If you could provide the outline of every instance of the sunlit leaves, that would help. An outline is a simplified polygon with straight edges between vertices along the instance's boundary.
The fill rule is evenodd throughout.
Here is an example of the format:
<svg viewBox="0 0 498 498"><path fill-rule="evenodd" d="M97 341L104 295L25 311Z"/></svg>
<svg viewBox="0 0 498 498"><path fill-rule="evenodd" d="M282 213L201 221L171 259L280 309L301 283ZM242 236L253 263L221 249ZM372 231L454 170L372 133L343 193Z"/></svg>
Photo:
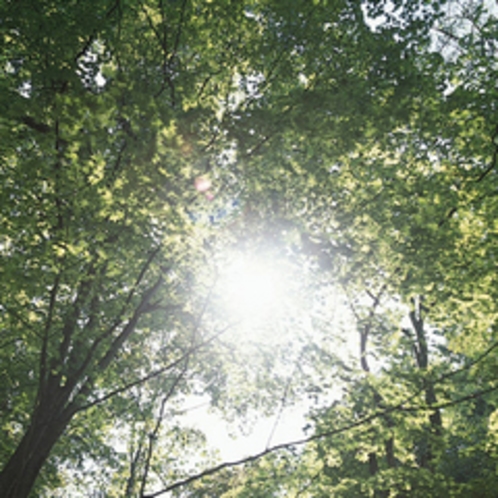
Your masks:
<svg viewBox="0 0 498 498"><path fill-rule="evenodd" d="M110 496L132 495L183 477L199 463L194 450L204 437L174 421L183 396L207 395L217 411L246 429L262 414L275 414L275 407L306 397L313 408L310 430L334 433L299 451L272 455L258 463L194 485L188 493L202 495L204 486L218 496L352 496L387 492L416 495L475 492L489 475L494 427L494 399L475 390L492 392L496 366L486 348L496 337L496 45L496 18L474 3L458 5L457 22L443 14L456 2L382 1L230 1L25 2L0 6L2 52L0 90L1 138L0 251L6 262L0 270L1 312L0 374L2 379L2 462L7 460L37 411L56 400L50 414L69 406L77 415L56 448L40 486L57 485L55 465L77 472L83 486L94 485ZM300 298L290 313L273 312L258 337L249 326L242 341L219 294L237 294L235 287L212 291L229 252L258 254L272 251L291 279L283 287ZM455 42L453 51L434 49L446 36ZM445 405L440 426L433 422L436 404ZM474 474L460 474L467 462ZM262 283L273 296L281 291ZM470 402L460 409L460 394ZM96 462L108 471L97 474Z"/></svg>

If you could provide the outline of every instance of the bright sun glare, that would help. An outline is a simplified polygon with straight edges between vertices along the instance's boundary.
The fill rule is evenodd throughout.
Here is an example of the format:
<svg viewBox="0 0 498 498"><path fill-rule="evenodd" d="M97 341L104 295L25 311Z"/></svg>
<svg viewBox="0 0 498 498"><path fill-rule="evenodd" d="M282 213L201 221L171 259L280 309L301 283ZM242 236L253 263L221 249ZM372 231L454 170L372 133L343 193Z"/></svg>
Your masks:
<svg viewBox="0 0 498 498"><path fill-rule="evenodd" d="M220 288L223 306L225 312L237 319L255 321L265 319L274 314L282 307L284 297L284 278L275 263L265 258L248 255L238 255L225 267L221 275Z"/></svg>

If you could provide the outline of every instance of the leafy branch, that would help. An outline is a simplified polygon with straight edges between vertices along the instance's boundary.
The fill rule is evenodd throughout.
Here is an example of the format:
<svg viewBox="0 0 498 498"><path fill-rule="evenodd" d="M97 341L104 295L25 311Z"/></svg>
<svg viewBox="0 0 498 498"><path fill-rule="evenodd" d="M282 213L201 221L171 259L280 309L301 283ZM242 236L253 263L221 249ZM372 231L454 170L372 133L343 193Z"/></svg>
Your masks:
<svg viewBox="0 0 498 498"><path fill-rule="evenodd" d="M141 498L154 498L166 493L187 485L225 469L239 466L256 461L270 454L280 451L307 444L311 442L331 437L365 425L377 419L396 412L412 412L421 411L425 412L452 406L481 397L494 391L498 391L498 385L458 398L449 402L433 406L429 405L424 405L408 407L405 404L416 397L422 390L410 396L403 401L393 406L373 413L357 421L346 424L341 427L312 435L308 437L280 444L273 446L253 455L230 462L225 462L176 482L159 491L147 494L141 496Z"/></svg>

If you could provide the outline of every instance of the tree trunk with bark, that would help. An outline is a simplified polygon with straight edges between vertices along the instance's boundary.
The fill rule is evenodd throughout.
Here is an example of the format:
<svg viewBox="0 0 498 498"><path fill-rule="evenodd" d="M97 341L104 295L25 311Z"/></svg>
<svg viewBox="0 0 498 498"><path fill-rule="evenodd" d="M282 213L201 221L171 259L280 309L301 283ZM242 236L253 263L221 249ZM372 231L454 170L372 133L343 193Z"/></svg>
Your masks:
<svg viewBox="0 0 498 498"><path fill-rule="evenodd" d="M31 491L42 467L46 461L52 449L67 427L75 411L69 407L64 408L65 398L63 388L55 384L55 376L50 387L44 390L45 394L34 411L28 428L14 452L0 474L0 497L5 498L27 498Z"/></svg>

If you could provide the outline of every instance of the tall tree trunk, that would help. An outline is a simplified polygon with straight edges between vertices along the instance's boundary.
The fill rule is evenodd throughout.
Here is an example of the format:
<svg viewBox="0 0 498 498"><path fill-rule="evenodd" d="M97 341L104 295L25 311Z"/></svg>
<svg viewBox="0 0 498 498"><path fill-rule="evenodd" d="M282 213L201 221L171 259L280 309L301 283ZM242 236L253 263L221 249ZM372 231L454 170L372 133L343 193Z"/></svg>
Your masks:
<svg viewBox="0 0 498 498"><path fill-rule="evenodd" d="M370 373L370 370L367 357L367 343L371 325L371 320L364 329L365 330L360 331L360 361L362 369L366 374ZM379 471L379 466L377 454L374 450L368 454L368 464L370 476L375 476ZM385 498L389 495L389 490L376 489L374 492L374 498ZM374 390L374 399L377 406L380 400L381 401L380 395Z"/></svg>
<svg viewBox="0 0 498 498"><path fill-rule="evenodd" d="M74 414L74 410L68 407L64 409L63 392L59 386L55 386L50 390L45 390L45 398L41 399L32 416L30 425L18 445L16 450L0 473L0 498L27 498L31 491L42 467L46 461L53 447L65 430Z"/></svg>
<svg viewBox="0 0 498 498"><path fill-rule="evenodd" d="M428 368L429 360L429 351L422 313L423 309L422 305L414 300L413 303L414 308L409 314L416 336L416 342L414 349L417 365L424 375ZM435 408L431 413L429 417L430 429L429 433L425 439L421 441L420 452L420 467L431 469L433 465L434 455L432 438L442 435L442 419L439 409ZM425 401L429 406L436 404L437 399L433 383L423 377L423 384Z"/></svg>
<svg viewBox="0 0 498 498"><path fill-rule="evenodd" d="M375 311L380 302L381 296L385 289L385 285L380 290L374 301L369 317L368 322L360 332L360 362L362 370L367 374L371 373L368 362L367 349L368 340L373 322ZM394 453L394 439L391 437L383 442L386 455L386 460L389 467L393 469L396 465L396 461ZM373 478L379 471L379 460L376 452L370 452L368 455L369 473ZM390 489L376 489L374 492L374 498L387 498L390 493ZM373 387L374 401L377 408L382 402L382 396ZM390 417L387 414L384 418L388 426L391 428L395 425Z"/></svg>
<svg viewBox="0 0 498 498"><path fill-rule="evenodd" d="M62 374L49 374L45 376L42 370L40 376L41 380L30 424L12 456L0 473L0 498L27 498L42 467L48 458L52 449L78 410L77 395L88 394L85 388L89 386L85 372L100 341L106 333L95 339L82 363L76 366L70 376L63 381ZM122 345L134 330L141 315L147 307L149 299L158 291L162 284L161 276L143 295L141 300L128 321L114 338L101 357L97 367L100 372L104 371L116 356ZM160 249L156 249L149 257L143 268L141 278ZM62 356L68 350L65 336L61 346ZM74 326L73 319L66 333L69 341L73 333L69 328ZM58 359L54 365L62 370L64 362ZM77 386L85 378L83 385Z"/></svg>

